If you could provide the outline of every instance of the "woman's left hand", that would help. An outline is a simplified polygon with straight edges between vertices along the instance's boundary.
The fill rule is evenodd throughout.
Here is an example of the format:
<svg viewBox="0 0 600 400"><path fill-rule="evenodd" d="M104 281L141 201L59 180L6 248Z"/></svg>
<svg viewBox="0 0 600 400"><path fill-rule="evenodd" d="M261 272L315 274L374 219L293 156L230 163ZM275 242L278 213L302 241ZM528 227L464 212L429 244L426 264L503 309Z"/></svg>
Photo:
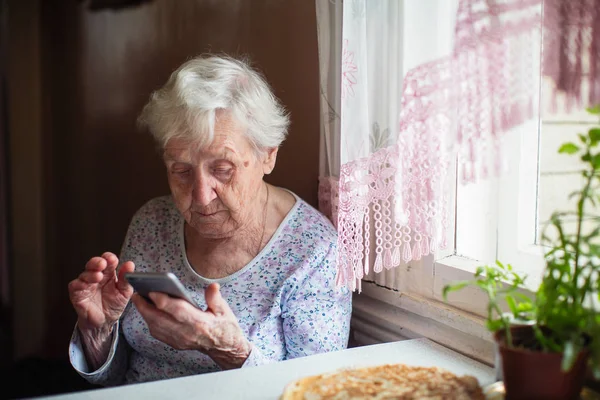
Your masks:
<svg viewBox="0 0 600 400"><path fill-rule="evenodd" d="M163 293L154 292L149 294L154 306L136 293L131 299L148 325L150 334L155 338L178 350L198 350L208 355L223 369L231 369L241 367L249 356L252 348L250 343L244 335L235 316L225 300L221 297L219 284L213 283L206 289L205 296L208 308L205 312L183 300L173 298Z"/></svg>

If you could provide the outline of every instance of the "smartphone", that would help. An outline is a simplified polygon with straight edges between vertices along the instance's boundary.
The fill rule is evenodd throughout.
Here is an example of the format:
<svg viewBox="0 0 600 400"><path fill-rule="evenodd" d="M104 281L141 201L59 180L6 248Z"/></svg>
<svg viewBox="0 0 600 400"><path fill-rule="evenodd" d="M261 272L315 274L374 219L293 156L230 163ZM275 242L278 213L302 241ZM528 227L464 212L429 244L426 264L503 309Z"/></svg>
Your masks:
<svg viewBox="0 0 600 400"><path fill-rule="evenodd" d="M191 298L177 277L173 273L170 272L166 273L126 273L125 278L134 289L139 294L151 302L152 302L148 295L151 292L158 292L165 293L173 297L182 299L197 307L197 305Z"/></svg>

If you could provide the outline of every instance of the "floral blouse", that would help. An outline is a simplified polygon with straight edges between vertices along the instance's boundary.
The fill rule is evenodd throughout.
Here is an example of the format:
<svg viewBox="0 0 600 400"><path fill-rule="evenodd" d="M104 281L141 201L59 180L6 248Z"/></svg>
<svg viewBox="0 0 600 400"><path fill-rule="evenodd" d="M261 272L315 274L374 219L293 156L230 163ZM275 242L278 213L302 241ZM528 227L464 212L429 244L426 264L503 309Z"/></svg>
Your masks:
<svg viewBox="0 0 600 400"><path fill-rule="evenodd" d="M325 217L294 194L296 202L267 245L252 261L236 273L221 279L207 279L197 274L191 267L186 257L184 239L184 220L175 207L170 196L153 199L141 208L132 219L120 257L122 261L132 260L136 266L136 272L173 272L179 279L199 306L205 310L204 290L211 282L219 282L221 292L238 319L240 327L252 345L252 351L242 368L331 351L341 350L347 346L351 313L351 293L345 288L335 287L337 232ZM212 359L199 351L177 350L153 338L149 333L147 325L131 302L114 330L111 351L105 364L95 371L89 371L77 329L73 333L69 350L72 366L86 379L93 384L112 385L149 381L217 371L221 370Z"/></svg>

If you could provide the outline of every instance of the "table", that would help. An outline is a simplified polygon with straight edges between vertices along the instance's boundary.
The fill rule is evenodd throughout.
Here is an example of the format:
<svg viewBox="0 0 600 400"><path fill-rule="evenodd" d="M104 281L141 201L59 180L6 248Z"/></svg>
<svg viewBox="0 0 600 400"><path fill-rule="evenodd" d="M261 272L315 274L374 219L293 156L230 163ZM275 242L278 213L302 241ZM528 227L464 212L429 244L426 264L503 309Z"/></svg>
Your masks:
<svg viewBox="0 0 600 400"><path fill-rule="evenodd" d="M53 400L71 400L88 399L92 400L111 399L187 399L217 400L226 399L248 399L277 400L287 383L304 376L333 371L342 368L372 366L390 363L402 363L415 366L438 366L460 375L468 374L477 378L482 386L495 382L495 373L493 368L448 349L428 339L415 339L360 347L324 354L290 360L252 368L232 370L160 381L47 397Z"/></svg>

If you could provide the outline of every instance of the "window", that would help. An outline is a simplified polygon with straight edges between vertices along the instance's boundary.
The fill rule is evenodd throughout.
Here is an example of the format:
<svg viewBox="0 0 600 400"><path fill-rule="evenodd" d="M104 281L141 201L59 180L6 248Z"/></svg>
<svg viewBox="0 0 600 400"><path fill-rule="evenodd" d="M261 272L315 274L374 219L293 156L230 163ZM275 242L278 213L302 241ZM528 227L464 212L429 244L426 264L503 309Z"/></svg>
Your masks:
<svg viewBox="0 0 600 400"><path fill-rule="evenodd" d="M460 185L455 173L450 177L455 183L449 196L455 201L451 206L455 212L447 233L449 246L446 250L438 253L435 260L431 257L407 265L403 268L386 272L381 277L372 275L368 278L381 285L401 291L416 293L425 297L442 301L443 286L453 281L470 279L478 266L493 263L498 259L505 263L509 263L519 272L528 275L528 289L534 290L539 285L544 267L544 250L539 241L540 233L552 210L570 206L564 201L571 190L566 190L570 185L574 190L580 182L577 168L568 157L557 154L558 144L569 138L559 133L569 128L569 135L575 136L581 123L589 123L589 119L582 122L580 113L570 116L554 116L530 121L515 128L506 134L503 145L504 170L500 177L481 180L474 184ZM457 308L485 316L487 302L484 294L474 288L468 288L452 294L450 303ZM541 96L550 90L549 82L539 80L544 85ZM550 106L542 102L542 109ZM560 182L568 180L568 185Z"/></svg>
<svg viewBox="0 0 600 400"><path fill-rule="evenodd" d="M453 281L471 278L477 266L493 262L497 259L510 264L519 272L528 275L527 288L534 291L539 285L545 267L543 254L545 250L540 239L552 213L557 210L574 210L576 199L569 199L569 194L582 187L581 166L576 158L558 154L558 149L565 141L577 141L577 134L586 132L592 124L599 122L582 110L569 113L543 113L540 121L531 121L516 128L507 135L504 145L504 156L507 163L505 173L498 178L481 181L475 184L455 186L455 216L453 238L455 245L444 254L439 254L433 268L422 267L433 275L431 282L421 280L422 284L431 286L431 294L435 299L442 300L441 292L444 285ZM476 289L467 289L460 293L453 294L451 303L459 308L482 315L487 311L483 308L487 302L483 294ZM551 88L549 81L542 80L543 109L549 109L548 99ZM592 230L598 225L596 220L589 218L584 221L583 230ZM576 221L566 223L566 229L575 231ZM428 294L421 289L420 294Z"/></svg>
<svg viewBox="0 0 600 400"><path fill-rule="evenodd" d="M553 210L573 209L573 200L568 201L568 194L581 186L580 168L573 158L557 154L560 143L576 138L576 134L587 130L590 123L596 122L582 112L559 114L542 112L541 117L518 126L504 135L503 152L505 167L500 177L479 180L476 184L460 185L456 171L461 160L455 160L454 170L449 174L453 184L449 190L450 207L453 211L447 231L448 248L432 256L377 274L371 272L365 279L387 288L399 291L401 295L374 285L363 285L366 296L355 296L354 310L355 328L368 337L381 340L387 340L397 334L409 337L420 335L432 337L439 342L476 358L493 360L491 337L484 327L484 319L479 317L487 314L487 296L476 288L469 287L451 294L449 302L453 309L441 304L443 287L452 282L472 279L477 266L494 263L497 259L510 264L519 272L528 275L527 289L535 290L540 284L544 268L544 249L540 241L541 233ZM531 78L540 100L533 99L542 111L551 109L549 101L552 88L549 81L540 78L540 67ZM533 52L534 63L540 64L541 50ZM597 221L587 220L584 229L588 229ZM563 106L559 100L558 109Z"/></svg>
<svg viewBox="0 0 600 400"><path fill-rule="evenodd" d="M576 198L568 198L569 194L576 190L580 190L583 184L583 178L581 174L582 165L577 158L558 154L557 150L562 143L569 141L578 142L577 134L581 133L586 134L590 127L598 125L598 120L583 110L574 113L562 115L550 115L542 118L541 129L540 162L538 224L536 241L540 244L541 234L553 211L558 210L576 210ZM583 224L583 231L590 230L597 226L597 221L587 218ZM564 229L570 233L576 233L576 220L565 222ZM546 233L552 235L552 230Z"/></svg>

